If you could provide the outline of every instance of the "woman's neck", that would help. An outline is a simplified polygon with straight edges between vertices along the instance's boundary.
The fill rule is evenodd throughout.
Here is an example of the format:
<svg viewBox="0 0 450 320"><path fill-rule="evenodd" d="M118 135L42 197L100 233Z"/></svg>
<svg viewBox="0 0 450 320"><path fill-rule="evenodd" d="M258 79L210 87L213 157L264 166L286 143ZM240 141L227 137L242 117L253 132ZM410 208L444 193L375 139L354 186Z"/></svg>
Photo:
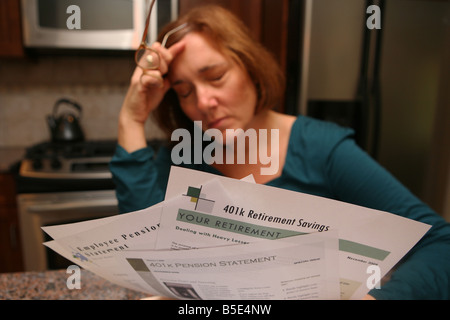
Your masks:
<svg viewBox="0 0 450 320"><path fill-rule="evenodd" d="M289 116L271 111L266 111L255 116L249 127L244 133L233 138L233 142L224 147L224 162L221 164L214 163L213 167L222 172L226 176L239 179L252 174L257 183L265 183L281 175L282 168L285 161L291 126L296 117Z"/></svg>

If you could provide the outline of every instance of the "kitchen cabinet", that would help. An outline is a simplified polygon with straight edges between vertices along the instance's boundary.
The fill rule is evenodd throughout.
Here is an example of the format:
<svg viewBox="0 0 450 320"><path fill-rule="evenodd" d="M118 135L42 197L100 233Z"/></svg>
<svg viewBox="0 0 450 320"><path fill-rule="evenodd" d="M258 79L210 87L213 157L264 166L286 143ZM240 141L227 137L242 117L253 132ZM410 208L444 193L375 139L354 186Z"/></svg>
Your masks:
<svg viewBox="0 0 450 320"><path fill-rule="evenodd" d="M22 253L21 246L18 216L17 212L15 180L13 174L7 173L0 173L0 273L7 272L12 272L23 271Z"/></svg>
<svg viewBox="0 0 450 320"><path fill-rule="evenodd" d="M22 39L21 12L20 14L20 0L2 0L0 3L0 57L24 57L24 49Z"/></svg>

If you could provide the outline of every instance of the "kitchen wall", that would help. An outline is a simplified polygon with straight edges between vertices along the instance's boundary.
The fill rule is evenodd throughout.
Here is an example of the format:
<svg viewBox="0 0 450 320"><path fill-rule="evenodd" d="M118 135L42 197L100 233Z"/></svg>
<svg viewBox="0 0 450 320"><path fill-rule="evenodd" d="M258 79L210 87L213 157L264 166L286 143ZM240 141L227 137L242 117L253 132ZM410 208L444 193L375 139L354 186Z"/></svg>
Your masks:
<svg viewBox="0 0 450 320"><path fill-rule="evenodd" d="M51 139L46 120L46 116L52 113L55 102L62 97L72 98L84 108L80 121L87 139L117 139L117 117L129 84L129 80L134 69L134 64L132 56L94 56L40 55L24 59L0 60L0 147L13 147L28 146ZM160 132L149 122L147 136L151 138L160 136ZM60 111L69 110L62 106Z"/></svg>

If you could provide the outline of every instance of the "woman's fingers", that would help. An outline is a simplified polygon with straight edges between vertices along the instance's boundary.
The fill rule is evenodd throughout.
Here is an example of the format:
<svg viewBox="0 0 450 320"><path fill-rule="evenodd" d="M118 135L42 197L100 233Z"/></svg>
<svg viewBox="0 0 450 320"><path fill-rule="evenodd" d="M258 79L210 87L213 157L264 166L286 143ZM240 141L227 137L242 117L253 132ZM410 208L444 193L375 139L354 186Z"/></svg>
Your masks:
<svg viewBox="0 0 450 320"><path fill-rule="evenodd" d="M159 68L152 70L144 70L137 66L132 77L132 88L135 88L129 91L130 99L130 109L137 114L145 114L155 109L159 104L170 87L170 81L163 76L168 72L169 65L173 60L184 48L184 43L180 42L167 49L162 47L158 42L151 47L157 51L161 58Z"/></svg>
<svg viewBox="0 0 450 320"><path fill-rule="evenodd" d="M162 47L160 43L156 42L152 45L152 48L159 52L160 58L160 64L159 68L158 68L162 75L164 75L168 72L169 66L175 57L179 54L184 50L185 44L183 41L181 41L168 48L169 49Z"/></svg>
<svg viewBox="0 0 450 320"><path fill-rule="evenodd" d="M162 52L162 56L168 63L169 65L173 60L174 58L184 50L185 46L185 42L182 40L181 40L169 48L163 51Z"/></svg>
<svg viewBox="0 0 450 320"><path fill-rule="evenodd" d="M143 89L147 89L162 88L165 86L164 75L167 74L170 64L177 55L182 52L185 46L183 42L178 43L167 49L163 47L157 41L151 46L160 56L159 65L158 69L150 70L144 70L137 67L133 75L133 82L141 84Z"/></svg>
<svg viewBox="0 0 450 320"><path fill-rule="evenodd" d="M160 71L154 70L150 70L152 71L146 71L141 74L140 78L140 82L143 87L148 89L157 88L163 88L164 84L164 79L163 79Z"/></svg>

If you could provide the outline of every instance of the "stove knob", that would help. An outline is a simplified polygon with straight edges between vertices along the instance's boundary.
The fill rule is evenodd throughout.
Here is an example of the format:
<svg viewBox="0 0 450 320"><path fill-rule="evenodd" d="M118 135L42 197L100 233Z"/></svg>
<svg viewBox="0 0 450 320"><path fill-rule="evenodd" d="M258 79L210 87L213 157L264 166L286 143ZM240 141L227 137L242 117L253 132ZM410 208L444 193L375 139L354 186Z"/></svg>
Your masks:
<svg viewBox="0 0 450 320"><path fill-rule="evenodd" d="M38 170L42 169L43 168L43 164L41 159L37 158L35 159L33 159L32 164L33 169Z"/></svg>
<svg viewBox="0 0 450 320"><path fill-rule="evenodd" d="M61 161L59 159L55 158L54 157L51 161L51 165L50 163L52 169L60 169L62 166Z"/></svg>

